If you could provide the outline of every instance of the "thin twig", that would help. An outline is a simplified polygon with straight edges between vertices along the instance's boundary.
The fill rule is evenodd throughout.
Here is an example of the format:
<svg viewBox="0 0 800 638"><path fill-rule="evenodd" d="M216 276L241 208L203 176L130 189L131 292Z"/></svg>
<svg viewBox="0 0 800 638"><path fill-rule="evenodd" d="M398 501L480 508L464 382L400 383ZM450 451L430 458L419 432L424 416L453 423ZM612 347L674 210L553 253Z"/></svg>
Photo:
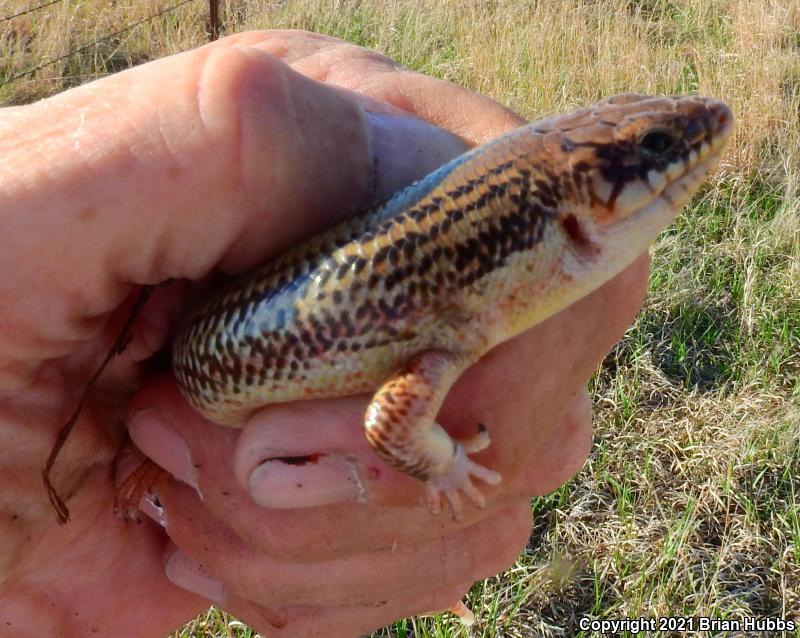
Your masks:
<svg viewBox="0 0 800 638"><path fill-rule="evenodd" d="M121 331L98 368L87 383L74 411L59 432L49 456L42 474L43 481L50 501L57 514L60 525L66 524L69 520L69 509L53 485L51 479L51 471L77 420L93 388L100 376L114 357L123 352L132 338L131 329L147 301L157 286L142 287Z"/></svg>

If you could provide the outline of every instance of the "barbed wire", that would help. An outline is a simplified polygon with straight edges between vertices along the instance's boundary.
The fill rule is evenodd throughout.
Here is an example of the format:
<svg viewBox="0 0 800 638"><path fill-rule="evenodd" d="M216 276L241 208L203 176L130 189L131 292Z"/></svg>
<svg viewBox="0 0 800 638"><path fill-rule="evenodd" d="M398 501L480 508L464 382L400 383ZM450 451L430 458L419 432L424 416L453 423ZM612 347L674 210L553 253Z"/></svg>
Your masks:
<svg viewBox="0 0 800 638"><path fill-rule="evenodd" d="M26 14L31 13L62 1L63 0L51 0L41 4L21 11L17 13L0 18L0 22L8 21L12 19Z"/></svg>
<svg viewBox="0 0 800 638"><path fill-rule="evenodd" d="M96 39L64 54L21 72L1 81L0 82L0 87L4 86L56 63L93 47L101 43L112 39L141 25L173 11L180 7L199 0L182 0L147 17L126 26L119 30Z"/></svg>

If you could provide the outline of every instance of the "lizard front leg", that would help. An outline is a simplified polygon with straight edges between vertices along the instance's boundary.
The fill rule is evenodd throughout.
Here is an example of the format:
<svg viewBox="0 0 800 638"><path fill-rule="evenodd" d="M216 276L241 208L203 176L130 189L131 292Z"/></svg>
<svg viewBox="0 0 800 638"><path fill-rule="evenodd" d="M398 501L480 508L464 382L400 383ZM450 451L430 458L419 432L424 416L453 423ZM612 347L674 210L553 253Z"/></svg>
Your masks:
<svg viewBox="0 0 800 638"><path fill-rule="evenodd" d="M366 437L372 447L381 458L393 466L425 483L428 507L434 514L441 511L441 495L445 496L456 520L462 517L461 490L479 508L485 507L485 498L472 481L472 476L492 485L502 482L499 474L469 459L467 455L485 449L491 443L486 428L480 424L476 436L462 441L454 439L434 420L450 388L470 362L463 356L446 351L430 350L416 355L391 376L376 393L367 410L365 419Z"/></svg>

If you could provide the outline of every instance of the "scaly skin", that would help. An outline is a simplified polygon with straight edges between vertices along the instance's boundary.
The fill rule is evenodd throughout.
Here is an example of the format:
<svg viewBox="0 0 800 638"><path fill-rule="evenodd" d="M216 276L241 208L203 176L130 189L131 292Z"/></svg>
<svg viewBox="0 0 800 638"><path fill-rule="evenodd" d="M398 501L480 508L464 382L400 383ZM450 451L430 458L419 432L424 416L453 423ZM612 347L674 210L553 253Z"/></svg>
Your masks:
<svg viewBox="0 0 800 638"><path fill-rule="evenodd" d="M575 112L532 123L457 158L386 202L322 233L230 285L202 306L184 327L175 344L173 366L182 391L191 404L212 421L235 426L263 404L377 391L365 417L366 435L379 457L426 483L429 508L438 512L443 493L457 517L461 512L460 490L478 507L485 503L471 476L495 485L501 477L467 458L490 443L484 427L470 441L456 442L434 421L447 392L461 372L497 344L546 319L603 284L639 256L676 215L715 165L732 126L732 115L723 103L700 97L661 98L623 95Z"/></svg>

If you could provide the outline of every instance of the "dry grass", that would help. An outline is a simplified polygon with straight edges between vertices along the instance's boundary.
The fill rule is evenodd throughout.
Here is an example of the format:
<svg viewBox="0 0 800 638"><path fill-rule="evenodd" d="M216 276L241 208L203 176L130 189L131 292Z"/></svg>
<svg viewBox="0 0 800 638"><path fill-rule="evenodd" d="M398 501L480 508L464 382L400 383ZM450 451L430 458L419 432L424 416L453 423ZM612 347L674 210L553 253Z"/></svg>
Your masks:
<svg viewBox="0 0 800 638"><path fill-rule="evenodd" d="M703 615L725 618L771 615L800 620L800 341L800 4L792 0L623 0L399 2L227 0L224 11L228 31L288 26L326 32L382 51L409 66L485 92L530 117L562 110L617 92L706 93L730 103L740 121L719 175L656 246L650 296L643 313L593 379L597 431L592 458L578 477L552 495L532 502L537 521L529 548L512 570L475 587L470 598L481 622L472 634L490 636L574 636L579 617ZM0 86L0 101L28 102L94 76L205 42L203 3L197 1L28 77ZM0 24L0 80L152 14L166 3L64 2ZM451 620L401 622L377 635L456 636L463 632ZM181 636L253 635L216 611L187 627ZM35 0L3 0L0 17L33 4Z"/></svg>

